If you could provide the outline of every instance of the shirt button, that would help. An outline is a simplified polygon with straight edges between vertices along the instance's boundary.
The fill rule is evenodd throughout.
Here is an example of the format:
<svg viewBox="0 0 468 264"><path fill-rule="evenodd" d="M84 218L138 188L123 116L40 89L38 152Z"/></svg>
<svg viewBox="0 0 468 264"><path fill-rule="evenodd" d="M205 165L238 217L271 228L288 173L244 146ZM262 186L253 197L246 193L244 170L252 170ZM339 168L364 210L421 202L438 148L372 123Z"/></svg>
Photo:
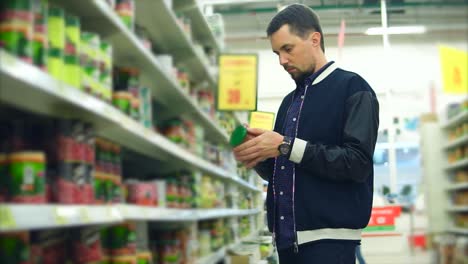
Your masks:
<svg viewBox="0 0 468 264"><path fill-rule="evenodd" d="M304 95L303 96L302 94L301 99L304 99Z"/></svg>
<svg viewBox="0 0 468 264"><path fill-rule="evenodd" d="M285 168L285 166L281 166L281 170L284 170Z"/></svg>
<svg viewBox="0 0 468 264"><path fill-rule="evenodd" d="M283 195L283 192L281 190L280 195Z"/></svg>
<svg viewBox="0 0 468 264"><path fill-rule="evenodd" d="M284 216L281 216L280 219L283 220L284 220Z"/></svg>
<svg viewBox="0 0 468 264"><path fill-rule="evenodd" d="M296 118L293 118L294 123L296 120Z"/></svg>

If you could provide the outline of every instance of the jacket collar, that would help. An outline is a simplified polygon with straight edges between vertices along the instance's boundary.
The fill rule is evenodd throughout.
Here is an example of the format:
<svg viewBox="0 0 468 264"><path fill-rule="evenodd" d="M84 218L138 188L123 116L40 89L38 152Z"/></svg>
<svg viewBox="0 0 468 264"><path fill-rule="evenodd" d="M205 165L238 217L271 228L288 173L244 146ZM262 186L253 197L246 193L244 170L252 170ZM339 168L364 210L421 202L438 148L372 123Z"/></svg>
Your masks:
<svg viewBox="0 0 468 264"><path fill-rule="evenodd" d="M337 64L334 62L332 62L317 78L316 77L312 84L313 85L317 84L323 80L328 76L335 70L338 68Z"/></svg>

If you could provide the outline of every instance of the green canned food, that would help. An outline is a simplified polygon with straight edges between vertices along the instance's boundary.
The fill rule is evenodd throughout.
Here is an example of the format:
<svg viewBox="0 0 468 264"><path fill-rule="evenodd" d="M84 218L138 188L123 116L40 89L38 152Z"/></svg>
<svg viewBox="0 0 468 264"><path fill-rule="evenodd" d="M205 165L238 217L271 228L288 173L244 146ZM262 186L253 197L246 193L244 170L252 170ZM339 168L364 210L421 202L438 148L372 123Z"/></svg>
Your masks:
<svg viewBox="0 0 468 264"><path fill-rule="evenodd" d="M63 52L62 50L55 48L49 48L48 52L47 65L48 72L55 78L58 80L62 80L64 76L64 69Z"/></svg>
<svg viewBox="0 0 468 264"><path fill-rule="evenodd" d="M134 29L134 21L135 5L134 0L117 0L115 10L118 15L129 29L132 30Z"/></svg>
<svg viewBox="0 0 468 264"><path fill-rule="evenodd" d="M7 158L6 154L0 153L0 203L6 201L7 197L7 186L8 180L7 182L8 177L7 172L8 166L7 168L8 163L7 162Z"/></svg>
<svg viewBox="0 0 468 264"><path fill-rule="evenodd" d="M10 175L8 188L10 192L10 197L13 202L30 202L35 203L44 202L45 196L45 154L42 152L17 152L12 154L8 157L9 161L9 173Z"/></svg>
<svg viewBox="0 0 468 264"><path fill-rule="evenodd" d="M33 63L37 66L46 71L47 64L47 60L48 40L47 31L48 4L46 0L33 0L34 26L34 30L32 46L33 58Z"/></svg>
<svg viewBox="0 0 468 264"><path fill-rule="evenodd" d="M112 101L114 106L121 110L123 112L129 115L130 115L131 107L132 94L129 92L121 91L119 92L114 92Z"/></svg>
<svg viewBox="0 0 468 264"><path fill-rule="evenodd" d="M32 64L32 48L34 17L32 9L32 0L2 0L0 3L0 47L1 47L22 59Z"/></svg>
<svg viewBox="0 0 468 264"><path fill-rule="evenodd" d="M0 234L0 249L1 263L10 264L26 264L30 263L30 237L29 232L16 232L12 233L8 233Z"/></svg>
<svg viewBox="0 0 468 264"><path fill-rule="evenodd" d="M136 255L136 227L135 223L131 222L128 222L111 227L109 235L110 235L109 246L110 251L113 256L119 256Z"/></svg>
<svg viewBox="0 0 468 264"><path fill-rule="evenodd" d="M49 48L55 48L63 51L65 47L65 13L63 9L55 7L50 7L48 17L48 32L49 44Z"/></svg>
<svg viewBox="0 0 468 264"><path fill-rule="evenodd" d="M151 264L153 258L151 252L147 251L143 251L145 252L138 252L137 255L137 264Z"/></svg>
<svg viewBox="0 0 468 264"><path fill-rule="evenodd" d="M80 26L80 21L78 17L71 15L67 14L65 20L65 55L71 55L78 56L79 54L79 46L81 41Z"/></svg>
<svg viewBox="0 0 468 264"><path fill-rule="evenodd" d="M68 84L76 88L80 88L81 86L81 69L78 56L72 55L65 55L64 60L63 77L63 81Z"/></svg>

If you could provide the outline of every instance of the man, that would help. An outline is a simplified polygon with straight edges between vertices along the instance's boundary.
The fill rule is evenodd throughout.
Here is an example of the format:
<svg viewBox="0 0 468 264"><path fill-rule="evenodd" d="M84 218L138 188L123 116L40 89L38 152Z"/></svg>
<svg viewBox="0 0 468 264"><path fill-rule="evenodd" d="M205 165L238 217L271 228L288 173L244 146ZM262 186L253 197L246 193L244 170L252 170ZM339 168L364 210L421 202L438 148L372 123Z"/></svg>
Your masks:
<svg viewBox="0 0 468 264"><path fill-rule="evenodd" d="M248 128L248 136L245 142L234 149L235 158L249 167L254 167L261 177L269 182L266 199L268 224L277 247L281 264L314 264L355 263L355 248L360 243L361 231L369 221L372 203L373 189L373 157L379 122L379 107L375 93L365 80L355 73L343 70L337 67L334 62L327 62L324 53L324 40L318 17L311 9L303 5L295 4L287 7L277 14L269 24L267 32L273 52L277 54L280 63L296 82L296 89L284 98L278 112L274 131L268 131Z"/></svg>

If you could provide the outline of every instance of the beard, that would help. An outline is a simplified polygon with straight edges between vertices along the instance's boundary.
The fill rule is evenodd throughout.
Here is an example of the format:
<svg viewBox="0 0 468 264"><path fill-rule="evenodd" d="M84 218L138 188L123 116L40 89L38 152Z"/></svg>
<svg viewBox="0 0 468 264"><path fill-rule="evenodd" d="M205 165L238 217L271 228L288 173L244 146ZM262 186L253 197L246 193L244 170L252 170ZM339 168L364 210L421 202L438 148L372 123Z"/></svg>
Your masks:
<svg viewBox="0 0 468 264"><path fill-rule="evenodd" d="M303 84L304 82L313 72L296 72L296 74L290 74L292 79L294 80L296 84Z"/></svg>
<svg viewBox="0 0 468 264"><path fill-rule="evenodd" d="M297 83L295 84L303 84L305 80L306 79L312 74L313 74L314 70L313 72L314 67L312 67L312 70L308 71L302 71L295 67L294 66L295 71L291 73L288 72L293 80ZM285 67L283 68L287 71L288 68L291 68L289 67Z"/></svg>

